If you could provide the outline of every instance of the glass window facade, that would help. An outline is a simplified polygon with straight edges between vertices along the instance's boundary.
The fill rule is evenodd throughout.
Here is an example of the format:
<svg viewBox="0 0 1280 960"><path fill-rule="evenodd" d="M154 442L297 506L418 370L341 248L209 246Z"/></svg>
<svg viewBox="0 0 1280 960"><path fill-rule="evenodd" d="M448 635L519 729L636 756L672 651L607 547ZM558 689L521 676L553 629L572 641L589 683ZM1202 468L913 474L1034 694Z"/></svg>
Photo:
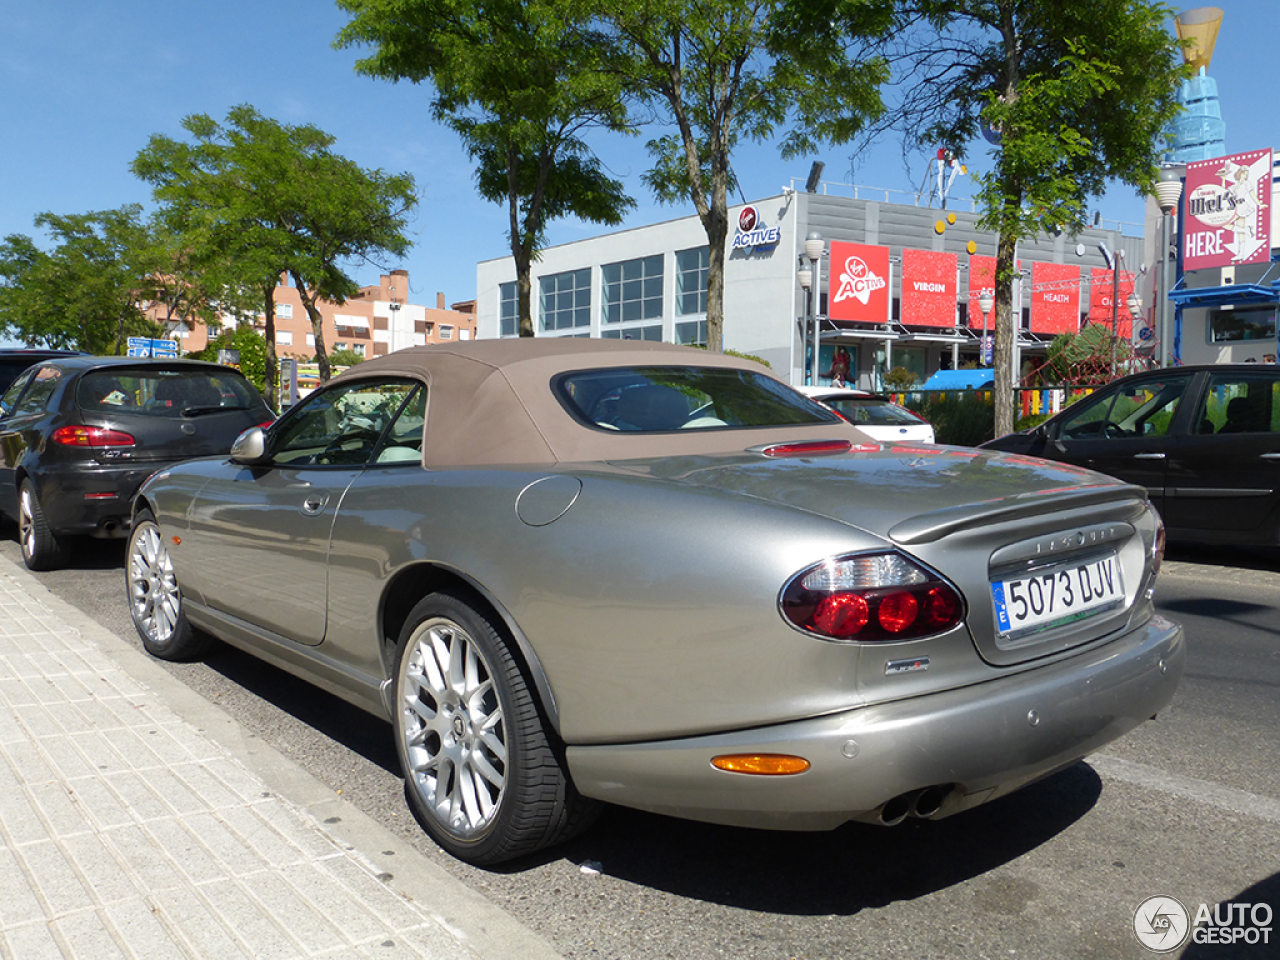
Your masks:
<svg viewBox="0 0 1280 960"><path fill-rule="evenodd" d="M517 285L515 282L499 284L499 311L500 337L515 337L519 335L519 327Z"/></svg>
<svg viewBox="0 0 1280 960"><path fill-rule="evenodd" d="M591 269L583 269L547 276L540 278L539 318L541 331L547 333L589 328L591 303Z"/></svg>
<svg viewBox="0 0 1280 960"><path fill-rule="evenodd" d="M709 258L709 247L701 247L676 252L676 295L675 312L677 316L705 315L707 308L707 301Z"/></svg>
<svg viewBox="0 0 1280 960"><path fill-rule="evenodd" d="M639 259L604 265L602 269L603 288L602 293L602 324L629 323L660 319L663 311L663 256L659 254Z"/></svg>
<svg viewBox="0 0 1280 960"><path fill-rule="evenodd" d="M706 321L709 257L709 247L701 247L676 252L675 329L675 342L682 345L705 345L707 341L707 328Z"/></svg>

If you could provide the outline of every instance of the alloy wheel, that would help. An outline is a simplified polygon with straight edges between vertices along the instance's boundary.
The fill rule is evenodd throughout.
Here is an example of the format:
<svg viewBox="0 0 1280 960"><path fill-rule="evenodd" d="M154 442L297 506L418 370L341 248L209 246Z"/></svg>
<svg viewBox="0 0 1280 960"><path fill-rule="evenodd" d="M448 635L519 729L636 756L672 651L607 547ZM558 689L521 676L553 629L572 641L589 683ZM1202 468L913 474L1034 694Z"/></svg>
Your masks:
<svg viewBox="0 0 1280 960"><path fill-rule="evenodd" d="M413 633L401 662L400 692L401 732L408 775L426 810L449 835L465 841L481 836L496 818L507 785L508 755L504 714L489 662L468 632L450 618L432 618L421 623Z"/></svg>

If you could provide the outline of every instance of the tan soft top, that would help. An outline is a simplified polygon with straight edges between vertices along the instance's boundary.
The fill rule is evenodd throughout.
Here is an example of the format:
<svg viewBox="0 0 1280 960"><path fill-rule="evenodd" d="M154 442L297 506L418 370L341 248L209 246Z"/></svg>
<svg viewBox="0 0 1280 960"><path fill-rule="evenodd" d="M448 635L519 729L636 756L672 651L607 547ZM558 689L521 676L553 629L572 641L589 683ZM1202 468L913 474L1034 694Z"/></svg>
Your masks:
<svg viewBox="0 0 1280 960"><path fill-rule="evenodd" d="M585 425L573 417L554 396L551 380L561 373L632 366L679 366L744 368L778 379L763 365L698 349L659 343L567 338L525 338L471 341L410 348L364 362L337 377L334 382L407 375L428 385L427 424L423 464L432 468L509 464L544 464L735 452L766 442L840 437L863 443L867 438L849 424L696 430L654 434L611 431Z"/></svg>

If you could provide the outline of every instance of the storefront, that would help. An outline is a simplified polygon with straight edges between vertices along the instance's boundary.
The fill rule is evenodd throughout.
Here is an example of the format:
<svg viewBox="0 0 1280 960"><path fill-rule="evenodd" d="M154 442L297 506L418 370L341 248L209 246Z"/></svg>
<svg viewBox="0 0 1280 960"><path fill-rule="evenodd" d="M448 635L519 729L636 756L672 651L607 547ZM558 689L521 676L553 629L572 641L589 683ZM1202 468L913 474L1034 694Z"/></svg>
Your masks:
<svg viewBox="0 0 1280 960"><path fill-rule="evenodd" d="M724 347L763 358L794 383L829 383L838 376L853 386L882 390L886 373L900 366L922 382L935 371L988 363L995 312L982 312L983 291L994 288L996 235L978 229L978 213L889 202L883 191L868 199L865 189L843 188L863 196L792 192L731 208L731 232L725 266ZM533 319L538 336L613 337L695 343L705 341L707 245L700 221L693 216L548 248L533 267ZM1020 244L1017 284L1020 366L1033 364L1057 334L1077 331L1084 322L1105 323L1126 337L1134 333L1126 304L1142 254L1141 225L1134 225L1132 237L1113 230L1087 229L1077 238L1051 232ZM514 264L510 257L477 265L478 337L517 336Z"/></svg>

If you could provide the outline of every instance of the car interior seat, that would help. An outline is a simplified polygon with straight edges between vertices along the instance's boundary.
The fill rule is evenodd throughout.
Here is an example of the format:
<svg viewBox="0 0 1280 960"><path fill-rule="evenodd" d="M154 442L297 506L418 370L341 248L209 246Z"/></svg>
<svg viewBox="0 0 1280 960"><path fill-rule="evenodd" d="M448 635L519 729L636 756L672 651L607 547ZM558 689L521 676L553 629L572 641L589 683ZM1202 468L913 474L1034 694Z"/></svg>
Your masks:
<svg viewBox="0 0 1280 960"><path fill-rule="evenodd" d="M1260 429L1256 421L1252 404L1247 396L1238 396L1231 399L1228 404L1226 420L1218 433L1228 433L1253 432Z"/></svg>
<svg viewBox="0 0 1280 960"><path fill-rule="evenodd" d="M624 390L619 399L617 420L636 430L672 430L680 428L688 416L689 406L685 395L670 387L650 384Z"/></svg>

